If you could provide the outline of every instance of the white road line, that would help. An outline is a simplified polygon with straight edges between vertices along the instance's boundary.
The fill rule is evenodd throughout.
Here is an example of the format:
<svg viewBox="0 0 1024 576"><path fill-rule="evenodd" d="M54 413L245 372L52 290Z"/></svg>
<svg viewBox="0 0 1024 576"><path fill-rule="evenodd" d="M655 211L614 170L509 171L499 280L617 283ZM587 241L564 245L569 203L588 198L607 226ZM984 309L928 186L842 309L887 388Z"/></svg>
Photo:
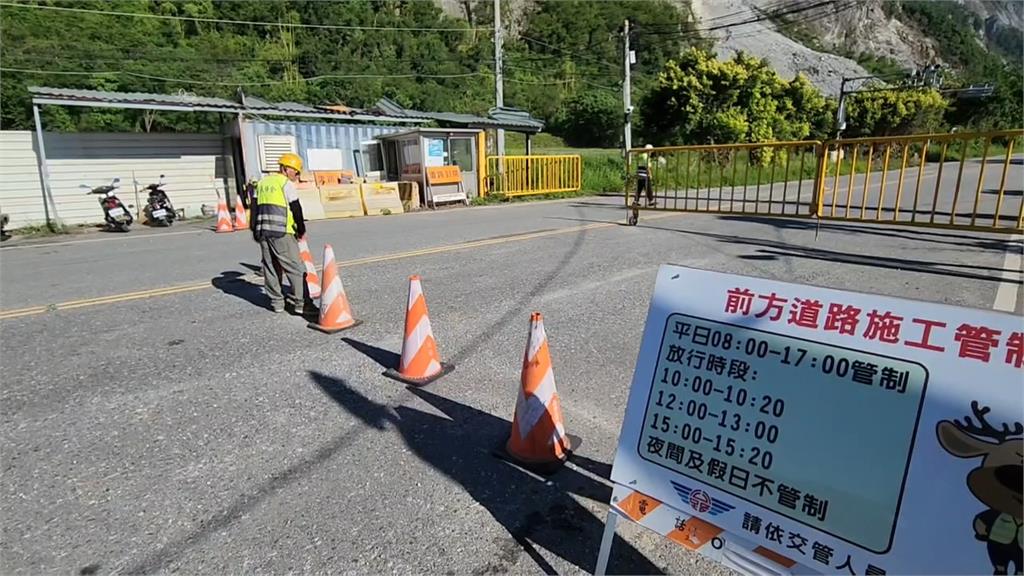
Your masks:
<svg viewBox="0 0 1024 576"><path fill-rule="evenodd" d="M997 288L993 309L1012 313L1015 309L1021 284L1018 284L1024 274L1024 235L1014 235L1009 238L1010 243L1005 253L1002 274L1002 279Z"/></svg>

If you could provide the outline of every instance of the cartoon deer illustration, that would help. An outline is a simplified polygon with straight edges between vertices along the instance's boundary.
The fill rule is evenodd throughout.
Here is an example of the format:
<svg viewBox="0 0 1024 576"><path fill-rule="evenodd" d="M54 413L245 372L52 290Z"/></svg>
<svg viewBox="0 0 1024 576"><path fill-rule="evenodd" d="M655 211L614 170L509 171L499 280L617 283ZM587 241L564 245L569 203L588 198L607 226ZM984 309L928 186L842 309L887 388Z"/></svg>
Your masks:
<svg viewBox="0 0 1024 576"><path fill-rule="evenodd" d="M982 457L980 464L968 473L967 485L972 494L989 508L975 516L973 524L976 539L987 543L987 551L996 575L1008 574L1009 564L1014 563L1015 574L1024 574L1024 549L1021 544L1024 540L1022 490L1024 479L1024 424L1015 421L1013 429L1005 422L1000 430L988 423L984 417L991 411L989 407L979 407L978 401L971 401L971 408L977 424L968 415L961 421L940 421L936 428L939 442L948 453L960 458Z"/></svg>

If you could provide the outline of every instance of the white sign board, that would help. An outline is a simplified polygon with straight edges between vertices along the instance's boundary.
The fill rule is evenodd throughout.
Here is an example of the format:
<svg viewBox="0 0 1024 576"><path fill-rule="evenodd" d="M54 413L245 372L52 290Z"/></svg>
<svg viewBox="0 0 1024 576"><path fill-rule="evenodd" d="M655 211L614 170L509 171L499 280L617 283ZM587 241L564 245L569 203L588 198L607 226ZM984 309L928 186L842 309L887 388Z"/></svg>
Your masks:
<svg viewBox="0 0 1024 576"><path fill-rule="evenodd" d="M428 140L426 162L426 166L441 166L445 165L445 158L447 157L447 153L445 150L445 140L440 138L430 138Z"/></svg>
<svg viewBox="0 0 1024 576"><path fill-rule="evenodd" d="M321 149L311 148L306 150L306 169L310 171L338 171L344 168L343 152L339 149Z"/></svg>
<svg viewBox="0 0 1024 576"><path fill-rule="evenodd" d="M616 507L636 520L650 514L651 505L663 506L660 534L687 533L694 544L715 540L705 551L713 555L738 547L772 560L771 567L799 573L911 574L990 573L1016 561L1010 572L1021 571L1024 391L1024 320L1018 316L663 265L657 278L612 473Z"/></svg>

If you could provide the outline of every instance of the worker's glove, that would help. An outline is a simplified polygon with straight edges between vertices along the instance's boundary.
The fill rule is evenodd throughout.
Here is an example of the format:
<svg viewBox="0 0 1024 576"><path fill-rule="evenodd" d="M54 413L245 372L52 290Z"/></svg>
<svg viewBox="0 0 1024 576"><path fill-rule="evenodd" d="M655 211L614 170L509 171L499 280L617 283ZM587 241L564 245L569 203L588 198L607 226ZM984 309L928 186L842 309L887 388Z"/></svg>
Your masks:
<svg viewBox="0 0 1024 576"><path fill-rule="evenodd" d="M299 220L295 222L295 226L296 238L300 239L304 237L306 233L306 228L303 220Z"/></svg>

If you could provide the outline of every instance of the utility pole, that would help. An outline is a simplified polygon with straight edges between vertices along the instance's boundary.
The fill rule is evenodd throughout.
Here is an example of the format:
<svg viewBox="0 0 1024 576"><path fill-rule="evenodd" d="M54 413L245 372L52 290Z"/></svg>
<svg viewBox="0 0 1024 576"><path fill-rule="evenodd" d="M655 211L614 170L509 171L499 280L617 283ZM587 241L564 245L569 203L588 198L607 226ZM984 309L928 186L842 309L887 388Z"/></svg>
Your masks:
<svg viewBox="0 0 1024 576"><path fill-rule="evenodd" d="M630 33L629 22L627 18L624 22L623 34L624 58L624 68L623 99L625 119L624 126L624 148L627 155L632 146L631 123L633 108L631 101L631 61L633 56L630 47Z"/></svg>
<svg viewBox="0 0 1024 576"><path fill-rule="evenodd" d="M494 35L495 57L495 89L496 107L500 108L504 106L503 94L502 33L500 0L494 0ZM503 129L499 128L496 132L497 146L497 156L505 156L505 133Z"/></svg>
<svg viewBox="0 0 1024 576"><path fill-rule="evenodd" d="M897 91L927 88L938 90L942 85L942 64L932 64L923 69L915 70L906 74L876 76L842 77L835 123L835 139L839 140L846 128L846 103L849 96L856 94L886 91ZM873 81L891 82L899 79L900 84L882 87L876 87L847 89L847 85L855 82ZM968 94L983 96L987 95L985 89L990 87L978 87L977 91L964 91ZM951 91L940 91L945 94Z"/></svg>

